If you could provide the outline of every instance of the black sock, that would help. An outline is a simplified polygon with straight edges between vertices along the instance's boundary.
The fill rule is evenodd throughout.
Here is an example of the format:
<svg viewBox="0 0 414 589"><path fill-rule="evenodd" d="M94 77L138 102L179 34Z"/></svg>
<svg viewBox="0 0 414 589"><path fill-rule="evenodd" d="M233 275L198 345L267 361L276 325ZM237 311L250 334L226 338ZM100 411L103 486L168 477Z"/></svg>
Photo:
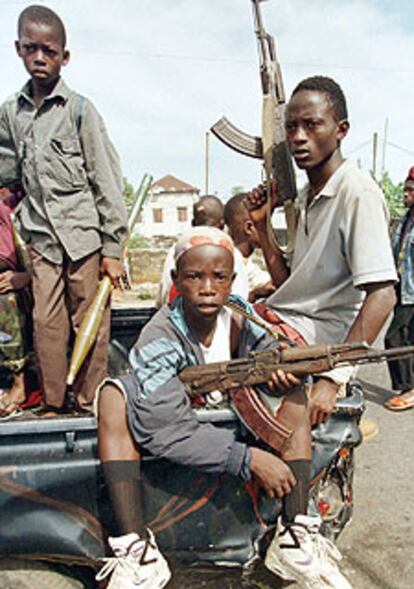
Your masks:
<svg viewBox="0 0 414 589"><path fill-rule="evenodd" d="M283 496L282 511L282 518L284 524L292 523L297 515L300 514L306 515L308 510L309 490L309 486L311 467L311 460L293 460L286 462L296 479L296 484L290 494Z"/></svg>
<svg viewBox="0 0 414 589"><path fill-rule="evenodd" d="M132 532L136 532L143 538L146 534L142 513L141 490L140 460L126 461L115 460L101 463L108 491L117 522L119 534L122 535Z"/></svg>

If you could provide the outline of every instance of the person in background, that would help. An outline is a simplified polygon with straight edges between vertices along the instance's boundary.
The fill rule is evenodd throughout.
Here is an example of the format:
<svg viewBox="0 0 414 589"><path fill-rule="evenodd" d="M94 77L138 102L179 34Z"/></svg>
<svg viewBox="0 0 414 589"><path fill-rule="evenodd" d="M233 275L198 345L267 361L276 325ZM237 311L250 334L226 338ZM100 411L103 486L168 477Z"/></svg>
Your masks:
<svg viewBox="0 0 414 589"><path fill-rule="evenodd" d="M71 332L76 332L97 290L100 274L107 275L114 286L118 286L124 271L121 259L124 242L127 236L126 215L123 200L123 181L119 159L106 131L103 121L90 101L69 89L61 77L61 68L68 64L70 57L66 44L66 30L60 17L48 7L32 5L22 11L18 20L18 39L15 44L17 53L30 77L26 85L0 106L0 146L9 146L12 142L18 158L25 195L19 211L22 235L29 245L32 267L34 342L40 379L45 398L44 415L48 416L67 411L66 401L67 353ZM73 387L77 408L80 413L90 413L96 388L106 374L109 327L109 302L94 346L78 374ZM2 175L8 172L0 159L0 183L4 182Z"/></svg>
<svg viewBox="0 0 414 589"><path fill-rule="evenodd" d="M228 231L236 247L242 254L249 287L248 302L254 302L258 299L267 297L275 291L268 272L261 269L252 259L252 255L257 248L260 248L260 241L255 227L250 217L245 204L247 193L238 193L229 199L224 206L224 221Z"/></svg>
<svg viewBox="0 0 414 589"><path fill-rule="evenodd" d="M225 226L224 217L224 206L221 200L217 196L211 195L203 195L193 206L193 215L191 225L194 227L202 226L211 227L215 227L222 230ZM160 284L155 305L158 309L164 304L171 303L178 294L171 277L171 272L174 268L174 259L175 243L168 249L161 276ZM241 253L238 250L235 254L235 272L236 276L232 288L232 292L241 296L247 299L249 287L247 275L245 270Z"/></svg>
<svg viewBox="0 0 414 589"><path fill-rule="evenodd" d="M18 413L20 404L24 402L26 397L24 369L27 361L28 340L25 327L29 310L27 298L23 292L30 283L31 277L29 272L19 267L14 241L11 215L23 195L21 191L12 191L3 188L0 192L0 366L10 372L12 377L12 382L9 390L0 390L0 419L9 418Z"/></svg>
<svg viewBox="0 0 414 589"><path fill-rule="evenodd" d="M414 165L409 171L404 183L404 204L407 209L406 213L396 224L393 232L392 239L393 252L398 274L399 280L395 287L396 291L397 303L394 310L394 317L388 329L385 339L386 348L398 347L406 345L413 345L414 341ZM414 408L414 360L412 356L388 362L393 389L401 391L398 395L388 400L384 405L388 410L399 411Z"/></svg>

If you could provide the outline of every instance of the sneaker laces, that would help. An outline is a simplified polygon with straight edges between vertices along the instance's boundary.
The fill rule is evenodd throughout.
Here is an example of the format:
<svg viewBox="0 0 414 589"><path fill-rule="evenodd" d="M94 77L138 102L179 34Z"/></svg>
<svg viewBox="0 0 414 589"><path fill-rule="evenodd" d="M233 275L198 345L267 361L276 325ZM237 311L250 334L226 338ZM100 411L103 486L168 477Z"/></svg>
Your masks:
<svg viewBox="0 0 414 589"><path fill-rule="evenodd" d="M118 568L122 569L129 575L133 576L133 578L139 580L139 575L136 567L137 563L141 565L141 559L145 550L147 542L143 545L141 550L137 550L133 553L133 548L135 548L135 544L139 543L143 544L141 540L140 542L135 542L129 547L127 551L111 557L105 557L100 559L104 564L100 571L96 575L95 579L99 581L103 580L114 572Z"/></svg>

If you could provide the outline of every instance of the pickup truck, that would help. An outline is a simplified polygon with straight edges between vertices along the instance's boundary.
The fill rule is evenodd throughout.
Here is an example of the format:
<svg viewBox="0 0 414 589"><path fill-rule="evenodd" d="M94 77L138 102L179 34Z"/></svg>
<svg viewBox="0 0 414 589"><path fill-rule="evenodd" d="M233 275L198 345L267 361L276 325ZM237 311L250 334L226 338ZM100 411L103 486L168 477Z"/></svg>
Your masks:
<svg viewBox="0 0 414 589"><path fill-rule="evenodd" d="M106 550L106 539L115 527L99 464L95 419L90 417L67 416L56 419L40 419L29 414L0 424L0 589L61 589L94 587L93 574ZM144 510L147 521L173 566L177 563L184 566L203 563L212 565L245 566L254 561L265 545L268 531L275 522L280 508L277 502L266 499L254 486L231 477L206 475L148 456L143 457L144 487ZM351 396L340 405L329 426L320 426L314 432L313 504L324 517L328 535L336 537L352 514L353 447L361 441L357 423L363 410L363 402L360 389L355 384ZM128 370L127 353L142 328L155 311L151 308L141 309L120 309L113 311L109 366L114 374ZM243 439L249 436L230 408L212 409L197 409L199 420L235 430Z"/></svg>

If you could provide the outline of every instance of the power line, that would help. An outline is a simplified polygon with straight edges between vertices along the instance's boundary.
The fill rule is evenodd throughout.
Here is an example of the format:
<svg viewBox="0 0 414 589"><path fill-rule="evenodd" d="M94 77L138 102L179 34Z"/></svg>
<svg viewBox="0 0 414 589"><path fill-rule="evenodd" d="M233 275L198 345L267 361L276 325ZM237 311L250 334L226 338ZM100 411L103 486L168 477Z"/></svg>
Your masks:
<svg viewBox="0 0 414 589"><path fill-rule="evenodd" d="M379 138L380 141L383 145L393 147L393 148L412 156L414 156L414 151L412 151L404 147L392 142L388 141L384 141L384 139ZM347 154L351 155L351 154L360 150L367 146L372 144L372 139L368 139L350 150L347 150Z"/></svg>
<svg viewBox="0 0 414 589"><path fill-rule="evenodd" d="M369 144L371 144L371 139L369 139L350 150L348 151L347 149L347 154L349 154L349 155L361 149Z"/></svg>
<svg viewBox="0 0 414 589"><path fill-rule="evenodd" d="M108 55L122 57L139 57L145 59L175 60L199 62L230 63L252 65L256 66L257 61L252 59L244 59L228 57L195 56L190 54L177 54L161 52L155 53L146 53L137 51L125 50L92 50L85 48L80 48L76 50L80 53L86 53L89 55ZM414 73L414 67L406 67L374 65L334 64L313 62L308 63L304 62L294 62L284 61L282 65L290 67L311 68L329 68L353 70L368 71ZM4 43L0 43L0 49L6 48L9 49L11 45Z"/></svg>
<svg viewBox="0 0 414 589"><path fill-rule="evenodd" d="M407 154L414 156L414 152L409 150L406 148L400 146L389 141L387 141L386 144L389 145L394 148Z"/></svg>

